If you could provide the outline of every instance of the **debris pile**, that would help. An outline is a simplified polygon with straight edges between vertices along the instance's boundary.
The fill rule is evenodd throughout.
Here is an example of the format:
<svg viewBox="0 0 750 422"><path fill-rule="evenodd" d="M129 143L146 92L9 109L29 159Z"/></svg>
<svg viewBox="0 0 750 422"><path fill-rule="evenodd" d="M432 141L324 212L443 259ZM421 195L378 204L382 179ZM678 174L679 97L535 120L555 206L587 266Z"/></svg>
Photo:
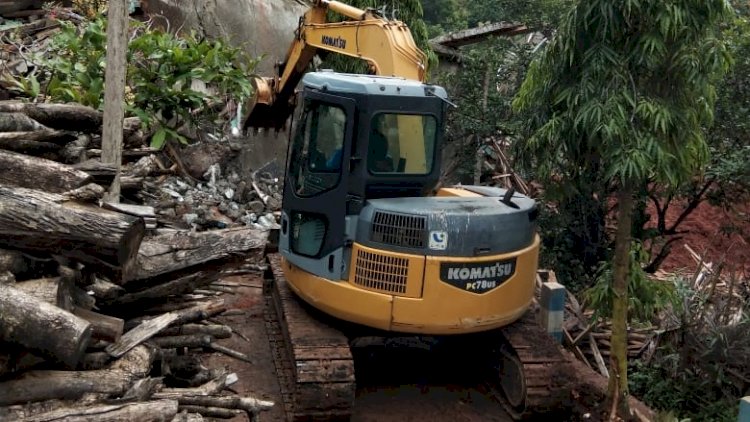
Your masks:
<svg viewBox="0 0 750 422"><path fill-rule="evenodd" d="M251 418L274 404L225 392L227 386L237 379L235 375L201 366L199 358L201 352L218 352L246 361L245 353L222 346L218 340L232 336L231 328L211 321L228 310L221 295L233 291L233 286L221 278L236 271L263 271L263 254L275 217L270 207L278 207L278 183L260 171L240 194L240 178L234 171L223 177L216 162L201 180L191 179L176 147L162 152L147 147L137 119L126 119L120 203L107 200L105 194L115 177L115 167L100 162L102 113L79 105L0 101L0 242L0 420L50 420L101 417L140 420L197 419L201 417L231 417L245 413ZM195 221L186 222L185 214L196 213Z"/></svg>

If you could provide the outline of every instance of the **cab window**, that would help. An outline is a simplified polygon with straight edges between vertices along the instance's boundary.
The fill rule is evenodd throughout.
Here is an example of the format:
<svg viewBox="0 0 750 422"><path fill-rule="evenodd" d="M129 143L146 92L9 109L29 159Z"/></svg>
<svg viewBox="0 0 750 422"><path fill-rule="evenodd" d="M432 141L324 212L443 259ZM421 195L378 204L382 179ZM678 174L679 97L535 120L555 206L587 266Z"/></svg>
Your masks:
<svg viewBox="0 0 750 422"><path fill-rule="evenodd" d="M298 196L312 196L329 190L337 186L341 177L342 154L344 142L346 114L341 107L314 101L306 103L294 137L289 162L290 176L296 192Z"/></svg>
<svg viewBox="0 0 750 422"><path fill-rule="evenodd" d="M422 175L429 174L432 170L434 158L437 126L435 117L430 115L417 115L386 113L381 113L374 116L371 122L368 147L368 168L371 173L393 173Z"/></svg>

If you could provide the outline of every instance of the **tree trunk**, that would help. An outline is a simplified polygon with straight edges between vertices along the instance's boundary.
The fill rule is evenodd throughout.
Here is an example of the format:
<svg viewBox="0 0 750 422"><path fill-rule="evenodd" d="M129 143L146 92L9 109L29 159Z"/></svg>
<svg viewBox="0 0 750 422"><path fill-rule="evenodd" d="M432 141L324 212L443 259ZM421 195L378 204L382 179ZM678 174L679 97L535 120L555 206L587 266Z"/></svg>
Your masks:
<svg viewBox="0 0 750 422"><path fill-rule="evenodd" d="M96 393L122 395L131 385L131 377L122 371L106 370L98 370L96 371L30 371L25 373L19 378L0 383L0 406L52 399L77 399L88 393Z"/></svg>
<svg viewBox="0 0 750 422"><path fill-rule="evenodd" d="M137 279L145 279L168 273L174 272L211 261L236 256L246 256L249 252L256 251L259 257L267 242L268 231L244 228L228 229L193 233L181 231L156 236L143 242L138 253L138 268Z"/></svg>
<svg viewBox="0 0 750 422"><path fill-rule="evenodd" d="M100 132L103 118L101 113L92 108L84 106L72 104L38 103L29 103L14 101L0 101L0 112L20 112L25 114L36 121L48 127L55 129L85 132Z"/></svg>
<svg viewBox="0 0 750 422"><path fill-rule="evenodd" d="M59 277L53 278L46 278L24 281L16 283L13 287L24 292L29 295L67 311L73 310L73 302L70 290L70 284L64 281Z"/></svg>
<svg viewBox="0 0 750 422"><path fill-rule="evenodd" d="M171 421L178 413L178 403L174 400L159 400L155 401L112 404L99 404L85 407L63 408L33 416L23 420L23 422L54 422L63 420L67 422L93 422L106 421L110 422L157 421Z"/></svg>
<svg viewBox="0 0 750 422"><path fill-rule="evenodd" d="M612 402L612 418L616 413L624 417L629 414L628 403L627 354L627 331L628 291L633 202L631 186L627 185L620 188L617 194L618 207L617 222L617 229L615 241L615 251L613 267L613 294L611 349L610 359L611 373L609 384L609 398Z"/></svg>
<svg viewBox="0 0 750 422"><path fill-rule="evenodd" d="M135 270L136 255L145 231L143 220L129 215L101 209L94 206L70 202L62 203L64 197L35 190L0 186L0 245L25 250L50 252L73 258L93 265L114 278L127 277Z"/></svg>
<svg viewBox="0 0 750 422"><path fill-rule="evenodd" d="M0 339L24 346L29 349L53 360L61 362L71 368L75 367L88 346L92 329L88 322L70 313L55 306L33 297L11 286L3 285L0 289L0 315L2 315L2 324L0 324Z"/></svg>
<svg viewBox="0 0 750 422"><path fill-rule="evenodd" d="M85 185L93 179L90 175L66 165L53 161L8 151L0 151L0 166L3 170L0 174L0 184L11 186L35 189L56 193L60 193L75 189Z"/></svg>

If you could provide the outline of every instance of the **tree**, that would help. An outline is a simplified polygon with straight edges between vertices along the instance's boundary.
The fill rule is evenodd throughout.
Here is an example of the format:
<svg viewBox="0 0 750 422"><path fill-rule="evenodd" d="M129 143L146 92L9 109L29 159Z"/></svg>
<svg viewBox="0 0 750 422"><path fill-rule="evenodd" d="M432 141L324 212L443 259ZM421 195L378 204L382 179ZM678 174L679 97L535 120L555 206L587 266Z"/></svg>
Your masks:
<svg viewBox="0 0 750 422"><path fill-rule="evenodd" d="M710 124L716 99L716 84L730 62L725 46L716 36L716 27L730 12L724 0L580 0L562 21L557 35L539 58L532 63L514 105L528 116L529 140L518 144L519 156L526 165L536 167L539 175L562 186L572 179L598 181L615 192L617 206L615 246L612 268L612 327L609 394L613 412L627 413L627 310L634 191L647 180L654 180L670 187L699 176L709 154L702 126Z"/></svg>

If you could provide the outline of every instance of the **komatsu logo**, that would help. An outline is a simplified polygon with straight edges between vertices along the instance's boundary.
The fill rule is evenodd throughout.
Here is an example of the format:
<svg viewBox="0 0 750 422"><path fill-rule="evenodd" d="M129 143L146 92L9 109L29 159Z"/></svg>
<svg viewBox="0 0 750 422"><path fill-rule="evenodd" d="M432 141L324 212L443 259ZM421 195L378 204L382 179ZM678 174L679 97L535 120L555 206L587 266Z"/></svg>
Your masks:
<svg viewBox="0 0 750 422"><path fill-rule="evenodd" d="M325 45L333 46L334 47L344 49L346 48L346 40L340 37L336 37L336 38L329 36L324 35L323 37L322 35L322 43Z"/></svg>
<svg viewBox="0 0 750 422"><path fill-rule="evenodd" d="M497 287L507 280L515 273L516 262L515 258L510 260L506 260L489 263L464 263L460 264L452 263L442 263L440 271L441 280L456 287L475 293L483 293L491 290Z"/></svg>
<svg viewBox="0 0 750 422"><path fill-rule="evenodd" d="M472 280L493 278L497 276L511 275L513 270L513 265L510 263L500 264L502 263L497 263L489 267L467 268L449 268L447 278L450 280Z"/></svg>

